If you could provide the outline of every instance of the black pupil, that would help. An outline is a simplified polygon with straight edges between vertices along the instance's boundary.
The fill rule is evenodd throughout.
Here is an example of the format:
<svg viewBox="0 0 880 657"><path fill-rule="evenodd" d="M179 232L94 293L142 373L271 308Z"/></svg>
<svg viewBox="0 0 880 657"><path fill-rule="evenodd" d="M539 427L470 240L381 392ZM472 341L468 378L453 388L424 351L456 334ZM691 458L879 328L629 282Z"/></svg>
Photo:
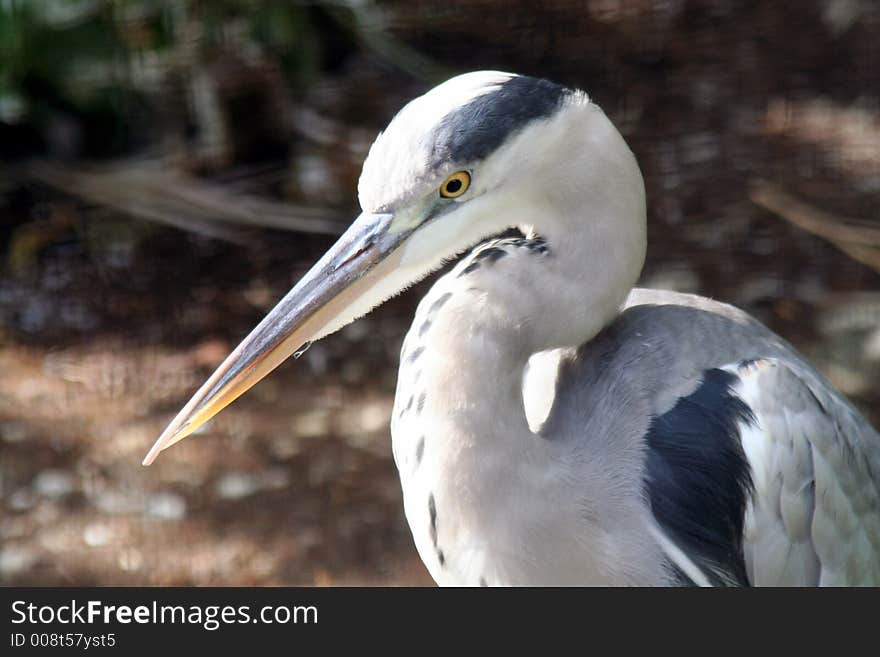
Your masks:
<svg viewBox="0 0 880 657"><path fill-rule="evenodd" d="M455 179L448 181L446 185L446 189L447 193L454 194L460 190L462 186L462 182L458 179Z"/></svg>

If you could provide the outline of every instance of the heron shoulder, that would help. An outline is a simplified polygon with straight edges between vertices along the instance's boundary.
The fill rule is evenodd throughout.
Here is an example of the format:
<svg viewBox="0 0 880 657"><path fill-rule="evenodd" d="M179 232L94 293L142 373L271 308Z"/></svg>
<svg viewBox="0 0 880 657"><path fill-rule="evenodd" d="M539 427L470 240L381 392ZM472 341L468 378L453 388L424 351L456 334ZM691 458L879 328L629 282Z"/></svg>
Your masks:
<svg viewBox="0 0 880 657"><path fill-rule="evenodd" d="M688 308L714 314L740 324L757 324L756 320L746 312L732 305L699 295L666 290L645 288L634 288L630 293L623 306L624 310L639 306L669 306L681 308Z"/></svg>
<svg viewBox="0 0 880 657"><path fill-rule="evenodd" d="M545 425L551 434L577 425L582 443L592 445L599 430L610 434L604 439L640 443L645 454L644 481L646 496L666 540L710 583L782 583L809 584L877 581L880 547L880 435L792 347L739 309L696 296L637 290L616 320L560 364L555 407ZM682 580L692 580L686 567L673 563ZM843 546L839 539L842 534L853 538Z"/></svg>
<svg viewBox="0 0 880 657"><path fill-rule="evenodd" d="M671 576L683 583L748 584L742 542L745 513L751 490L751 470L741 444L741 432L752 420L751 408L733 392L738 377L723 369L710 350L694 349L694 345L710 345L709 335L737 334L734 320L705 310L675 305L641 305L626 310L609 327L576 351L561 356L554 405L541 431L548 439L569 440L579 458L621 462L621 455L640 453L637 483L650 510L661 547L667 552Z"/></svg>

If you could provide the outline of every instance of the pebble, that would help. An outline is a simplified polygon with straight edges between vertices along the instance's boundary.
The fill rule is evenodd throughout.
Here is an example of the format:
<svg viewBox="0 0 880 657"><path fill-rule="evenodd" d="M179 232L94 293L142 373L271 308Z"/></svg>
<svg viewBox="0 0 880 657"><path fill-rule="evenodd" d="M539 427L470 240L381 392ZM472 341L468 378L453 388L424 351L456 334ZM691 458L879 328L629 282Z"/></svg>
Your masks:
<svg viewBox="0 0 880 657"><path fill-rule="evenodd" d="M65 497L74 491L75 486L74 479L69 473L59 470L45 470L38 474L33 483L34 490L41 496L55 499Z"/></svg>
<svg viewBox="0 0 880 657"><path fill-rule="evenodd" d="M25 571L36 561L36 557L33 552L23 547L7 545L0 549L0 574L5 576L12 575Z"/></svg>
<svg viewBox="0 0 880 657"><path fill-rule="evenodd" d="M169 492L164 492L151 495L147 498L146 505L146 514L165 520L181 520L186 514L186 502L184 498L177 494Z"/></svg>
<svg viewBox="0 0 880 657"><path fill-rule="evenodd" d="M240 472L230 472L223 475L215 485L215 491L218 497L225 499L242 499L263 490L286 488L289 484L289 475L286 469L278 467L270 469L258 475Z"/></svg>
<svg viewBox="0 0 880 657"><path fill-rule="evenodd" d="M15 443L22 442L27 439L28 435L24 424L13 421L0 423L0 436L4 442L11 443Z"/></svg>
<svg viewBox="0 0 880 657"><path fill-rule="evenodd" d="M35 502L33 494L30 490L22 488L15 491L10 495L7 501L7 505L10 510L18 512L26 511L32 508Z"/></svg>
<svg viewBox="0 0 880 657"><path fill-rule="evenodd" d="M141 552L135 548L128 547L120 552L117 562L119 567L124 571L130 572L139 570L143 564L143 556Z"/></svg>
<svg viewBox="0 0 880 657"><path fill-rule="evenodd" d="M311 438L323 436L327 434L329 429L329 414L326 409L317 408L300 414L292 421L292 430L297 437L304 438Z"/></svg>
<svg viewBox="0 0 880 657"><path fill-rule="evenodd" d="M83 542L90 547L98 547L106 545L110 542L113 536L113 532L111 528L104 524L100 523L91 523L84 528L83 533Z"/></svg>
<svg viewBox="0 0 880 657"><path fill-rule="evenodd" d="M116 491L108 490L97 491L92 497L92 501L95 507L106 513L113 514L119 514L134 513L140 511L141 507L137 500L132 497Z"/></svg>
<svg viewBox="0 0 880 657"><path fill-rule="evenodd" d="M255 477L247 473L233 472L225 473L215 484L215 492L220 498L227 499L240 499L251 495L257 492L260 488L259 483Z"/></svg>

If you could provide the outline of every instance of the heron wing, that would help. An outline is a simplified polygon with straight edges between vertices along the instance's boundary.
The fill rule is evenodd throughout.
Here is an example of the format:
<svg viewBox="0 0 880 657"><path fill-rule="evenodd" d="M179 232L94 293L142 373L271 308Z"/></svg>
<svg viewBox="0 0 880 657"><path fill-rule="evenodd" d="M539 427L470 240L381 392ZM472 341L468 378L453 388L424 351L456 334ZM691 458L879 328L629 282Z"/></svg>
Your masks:
<svg viewBox="0 0 880 657"><path fill-rule="evenodd" d="M754 421L742 424L740 438L751 472L753 491L746 513L742 548L749 581L754 585L880 585L880 436L849 407L782 359L766 358L724 367L740 379L733 390L751 410Z"/></svg>

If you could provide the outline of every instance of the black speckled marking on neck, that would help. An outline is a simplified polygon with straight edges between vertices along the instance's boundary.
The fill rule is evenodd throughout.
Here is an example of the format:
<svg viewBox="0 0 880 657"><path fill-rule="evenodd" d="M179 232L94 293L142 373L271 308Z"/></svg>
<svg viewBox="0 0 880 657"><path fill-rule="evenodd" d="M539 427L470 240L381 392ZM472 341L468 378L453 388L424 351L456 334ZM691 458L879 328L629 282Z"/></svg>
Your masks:
<svg viewBox="0 0 880 657"><path fill-rule="evenodd" d="M480 269L485 264L493 264L510 254L510 249L526 249L529 253L540 254L547 254L549 250L545 240L539 236L532 238L506 238L490 241L478 246L468 258L466 266L457 274L456 278L460 278Z"/></svg>

